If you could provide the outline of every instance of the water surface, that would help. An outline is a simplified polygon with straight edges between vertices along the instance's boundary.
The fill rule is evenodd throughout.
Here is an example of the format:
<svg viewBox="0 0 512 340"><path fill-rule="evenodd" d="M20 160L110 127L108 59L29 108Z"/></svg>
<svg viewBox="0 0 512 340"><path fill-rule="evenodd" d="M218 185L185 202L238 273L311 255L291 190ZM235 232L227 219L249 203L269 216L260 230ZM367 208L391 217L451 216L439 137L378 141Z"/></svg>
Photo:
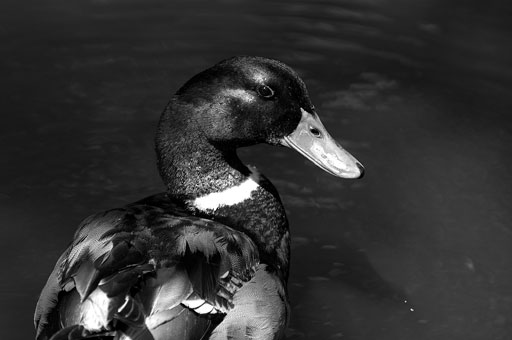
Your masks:
<svg viewBox="0 0 512 340"><path fill-rule="evenodd" d="M512 7L504 2L453 1L449 3L427 0L303 1L75 1L48 0L42 1L3 1L0 7L0 87L2 94L0 211L2 234L0 250L5 263L0 284L1 338L22 339L33 338L32 315L37 297L55 261L70 240L77 225L88 214L128 203L164 189L154 164L153 137L156 121L168 98L190 76L224 58L240 54L259 55L280 59L297 69L306 81L313 101L330 132L366 166L367 176L361 181L342 181L327 174L289 150L261 146L241 151L244 160L259 167L277 186L288 212L293 235L293 254L290 290L292 313L288 339L509 339L512 335L512 289L511 164L512 129L509 116L512 79L510 14Z"/></svg>

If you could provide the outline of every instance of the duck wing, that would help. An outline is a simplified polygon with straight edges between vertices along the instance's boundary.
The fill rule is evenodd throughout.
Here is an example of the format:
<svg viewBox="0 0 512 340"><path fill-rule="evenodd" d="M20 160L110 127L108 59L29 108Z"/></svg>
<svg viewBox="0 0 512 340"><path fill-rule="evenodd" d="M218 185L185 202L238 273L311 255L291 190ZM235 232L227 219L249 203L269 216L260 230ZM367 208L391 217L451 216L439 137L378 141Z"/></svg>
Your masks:
<svg viewBox="0 0 512 340"><path fill-rule="evenodd" d="M190 216L183 210L164 199L139 201L122 209L116 209L92 216L84 220L75 234L73 242L59 259L42 292L36 308L35 319L38 340L47 339L57 332L54 338L82 338L108 335L123 332L133 338L156 338L148 334L161 325L174 322L171 328L175 330L176 338L185 338L182 333L193 334L192 328L203 333L221 321L223 316L233 305L233 296L243 284L252 278L259 261L257 248L248 236L217 222Z"/></svg>

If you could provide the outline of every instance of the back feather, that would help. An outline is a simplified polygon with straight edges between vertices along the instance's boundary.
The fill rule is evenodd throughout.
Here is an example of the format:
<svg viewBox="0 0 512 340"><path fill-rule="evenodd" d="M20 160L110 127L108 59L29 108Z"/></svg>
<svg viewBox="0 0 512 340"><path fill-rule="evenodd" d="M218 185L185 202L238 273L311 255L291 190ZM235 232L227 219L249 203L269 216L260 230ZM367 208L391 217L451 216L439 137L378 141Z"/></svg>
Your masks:
<svg viewBox="0 0 512 340"><path fill-rule="evenodd" d="M177 207L163 199L150 199L126 207L91 216L81 224L71 245L59 259L42 292L36 308L35 319L38 340L47 339L61 327L55 314L67 312L57 310L63 294L76 290L80 297L75 304L67 304L66 308L81 309L79 320L73 320L93 336L124 327L141 327L145 324L155 328L176 318L180 306L189 306L197 313L224 313L232 307L233 296L243 283L251 279L259 262L257 248L248 236L214 221L187 216ZM62 336L86 335L81 328L59 331ZM203 301L199 307L194 307L192 301ZM91 317L92 310L102 317Z"/></svg>

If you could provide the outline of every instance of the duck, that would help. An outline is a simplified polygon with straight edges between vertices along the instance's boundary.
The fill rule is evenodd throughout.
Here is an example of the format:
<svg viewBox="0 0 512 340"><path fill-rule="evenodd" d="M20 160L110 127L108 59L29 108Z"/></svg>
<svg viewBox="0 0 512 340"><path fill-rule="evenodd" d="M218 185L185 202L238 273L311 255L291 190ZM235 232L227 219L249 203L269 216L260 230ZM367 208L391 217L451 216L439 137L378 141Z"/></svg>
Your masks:
<svg viewBox="0 0 512 340"><path fill-rule="evenodd" d="M363 177L364 167L330 135L320 120L303 81L292 68L277 60L252 56L237 56L222 61L190 78L170 99L159 120L155 139L158 169L166 187L165 191L124 206L94 214L81 222L70 244L57 261L37 301L34 319L37 340L105 339L160 340L185 339L283 339L290 312L287 290L290 258L290 232L284 207L276 188L256 167L244 164L237 155L237 149L263 143L293 149L328 173L341 178L355 179Z"/></svg>

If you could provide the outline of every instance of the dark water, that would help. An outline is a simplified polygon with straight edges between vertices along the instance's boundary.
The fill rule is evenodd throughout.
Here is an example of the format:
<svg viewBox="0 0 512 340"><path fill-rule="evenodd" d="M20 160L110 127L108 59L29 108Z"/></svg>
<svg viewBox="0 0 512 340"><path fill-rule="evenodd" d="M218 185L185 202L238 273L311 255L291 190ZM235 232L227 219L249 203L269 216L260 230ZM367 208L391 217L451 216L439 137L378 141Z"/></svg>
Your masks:
<svg viewBox="0 0 512 340"><path fill-rule="evenodd" d="M279 59L299 70L327 128L367 167L367 175L362 181L343 181L328 175L289 150L261 146L242 151L243 159L256 165L276 183L286 205L294 237L291 283L292 314L288 339L512 339L512 184L510 97L512 81L512 6L496 1L440 1L430 0L264 1L3 1L0 6L1 174L0 198L2 271L0 285L0 334L2 339L32 339L32 313L39 292L60 252L64 249L81 219L93 212L118 206L163 189L156 170L152 139L157 119L170 94L192 75L223 58L240 54L260 55Z"/></svg>

